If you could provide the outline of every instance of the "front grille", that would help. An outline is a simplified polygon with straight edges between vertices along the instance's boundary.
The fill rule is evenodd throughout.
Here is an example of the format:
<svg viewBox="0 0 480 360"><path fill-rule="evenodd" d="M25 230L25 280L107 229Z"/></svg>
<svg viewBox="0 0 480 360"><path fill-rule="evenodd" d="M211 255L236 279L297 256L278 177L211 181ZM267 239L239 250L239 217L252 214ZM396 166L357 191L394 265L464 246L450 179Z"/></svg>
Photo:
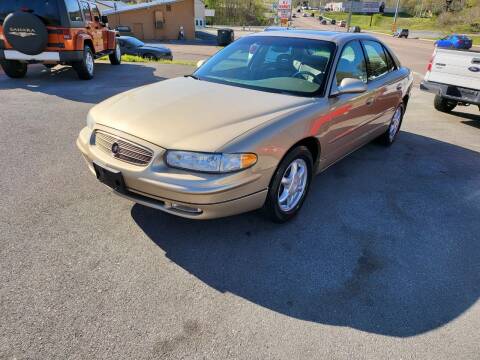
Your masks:
<svg viewBox="0 0 480 360"><path fill-rule="evenodd" d="M144 147L111 134L100 131L95 131L95 145L104 152L109 154L115 158L132 164L141 166L146 165L150 162L153 156L153 152L150 150Z"/></svg>

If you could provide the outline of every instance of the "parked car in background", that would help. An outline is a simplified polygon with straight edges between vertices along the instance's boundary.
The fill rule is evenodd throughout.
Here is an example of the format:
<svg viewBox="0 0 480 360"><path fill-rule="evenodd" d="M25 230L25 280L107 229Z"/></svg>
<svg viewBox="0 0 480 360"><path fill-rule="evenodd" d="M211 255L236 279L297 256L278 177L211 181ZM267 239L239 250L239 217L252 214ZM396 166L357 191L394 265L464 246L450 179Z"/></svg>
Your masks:
<svg viewBox="0 0 480 360"><path fill-rule="evenodd" d="M134 36L134 34L129 26L120 25L115 28L115 29L117 32L117 36Z"/></svg>
<svg viewBox="0 0 480 360"><path fill-rule="evenodd" d="M304 12L303 17L308 17L308 15L309 14L305 13Z"/></svg>
<svg viewBox="0 0 480 360"><path fill-rule="evenodd" d="M87 117L87 126L80 132L77 143L91 173L118 194L135 202L177 215L193 219L206 219L227 216L262 208L273 221L284 222L296 215L305 200L313 177L353 151L375 139L390 146L397 137L407 105L413 80L410 70L401 65L391 50L375 37L370 35L320 31L292 30L291 31L261 32L241 38L210 58L190 76L162 81L120 94L93 107ZM387 157L393 154L378 154Z"/></svg>
<svg viewBox="0 0 480 360"><path fill-rule="evenodd" d="M321 24L323 25L327 25L328 23L326 19L322 19L324 20L321 20Z"/></svg>
<svg viewBox="0 0 480 360"><path fill-rule="evenodd" d="M173 60L172 53L170 49L162 45L146 44L134 37L128 36L119 36L118 40L121 49L121 53L124 54L138 56L148 59L155 60Z"/></svg>
<svg viewBox="0 0 480 360"><path fill-rule="evenodd" d="M435 94L434 105L435 109L442 112L450 112L458 105L478 105L480 110L480 52L470 51L460 51L453 49L437 48L435 49L430 62L427 68L427 72L420 86L421 89Z"/></svg>
<svg viewBox="0 0 480 360"><path fill-rule="evenodd" d="M284 26L271 26L264 28L264 31L270 32L271 31L283 31L290 30L294 29L294 27Z"/></svg>
<svg viewBox="0 0 480 360"><path fill-rule="evenodd" d="M359 33L361 32L361 28L358 26L351 26L348 30L348 32L355 33Z"/></svg>
<svg viewBox="0 0 480 360"><path fill-rule="evenodd" d="M0 64L6 74L13 78L20 78L26 75L29 63L41 63L48 67L52 67L58 64L71 65L75 70L79 78L87 80L94 78L95 66L94 59L108 55L112 65L119 65L121 61L121 50L116 38L116 32L108 29L107 24L108 19L101 14L95 2L59 0L40 1L22 0L0 0Z"/></svg>
<svg viewBox="0 0 480 360"><path fill-rule="evenodd" d="M393 37L404 38L408 38L409 34L409 29L401 28L397 30L397 31L393 33Z"/></svg>
<svg viewBox="0 0 480 360"><path fill-rule="evenodd" d="M340 27L346 27L346 21L345 20L341 20L339 24Z"/></svg>
<svg viewBox="0 0 480 360"><path fill-rule="evenodd" d="M473 44L472 40L468 36L464 35L453 34L445 37L442 39L436 41L435 44L437 47L444 48L461 49L465 49L467 50L471 48Z"/></svg>

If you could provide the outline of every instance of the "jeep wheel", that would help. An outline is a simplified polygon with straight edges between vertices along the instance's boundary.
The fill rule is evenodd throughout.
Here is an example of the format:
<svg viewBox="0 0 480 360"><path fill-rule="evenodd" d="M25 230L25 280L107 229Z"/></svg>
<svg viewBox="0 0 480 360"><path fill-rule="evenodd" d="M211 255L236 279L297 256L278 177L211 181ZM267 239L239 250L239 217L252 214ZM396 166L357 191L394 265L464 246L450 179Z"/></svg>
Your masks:
<svg viewBox="0 0 480 360"><path fill-rule="evenodd" d="M73 66L79 78L83 80L91 80L94 76L94 72L95 66L93 53L89 45L85 45L83 53L83 61L73 63Z"/></svg>
<svg viewBox="0 0 480 360"><path fill-rule="evenodd" d="M121 51L120 46L117 41L115 51L109 55L109 59L111 64L114 65L120 65L121 63Z"/></svg>
<svg viewBox="0 0 480 360"><path fill-rule="evenodd" d="M1 60L0 64L2 68L8 77L13 78L22 78L26 75L27 71L27 64L25 63L21 63L20 61L10 60Z"/></svg>

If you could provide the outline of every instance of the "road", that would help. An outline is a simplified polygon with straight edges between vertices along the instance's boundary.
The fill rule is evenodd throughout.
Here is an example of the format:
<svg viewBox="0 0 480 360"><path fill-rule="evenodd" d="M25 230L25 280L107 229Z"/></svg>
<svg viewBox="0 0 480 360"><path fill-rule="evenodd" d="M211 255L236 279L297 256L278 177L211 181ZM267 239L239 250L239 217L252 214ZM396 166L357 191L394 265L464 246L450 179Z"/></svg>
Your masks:
<svg viewBox="0 0 480 360"><path fill-rule="evenodd" d="M402 64L406 65L414 71L420 74L424 74L427 65L434 49L434 42L432 41L416 39L403 39L394 38L391 36L379 33L370 33L386 43L395 53L399 58ZM299 17L294 19L293 23L295 27L312 29L338 31L345 31L345 28L340 28L339 26L327 25L321 25L317 18L305 17Z"/></svg>
<svg viewBox="0 0 480 360"><path fill-rule="evenodd" d="M450 115L433 111L432 96L414 89L398 142L389 149L371 143L317 177L300 216L285 226L268 222L257 212L220 220L195 222L175 217L118 198L91 176L74 142L90 107L108 97L135 87L192 72L188 66L125 64L117 68L99 63L96 78L89 82L78 81L73 71L64 67L52 72L33 66L26 79L13 81L0 74L0 134L2 170L0 176L0 359L397 359L477 359L480 352L480 223L477 218L480 210L480 120L476 108L462 108Z"/></svg>

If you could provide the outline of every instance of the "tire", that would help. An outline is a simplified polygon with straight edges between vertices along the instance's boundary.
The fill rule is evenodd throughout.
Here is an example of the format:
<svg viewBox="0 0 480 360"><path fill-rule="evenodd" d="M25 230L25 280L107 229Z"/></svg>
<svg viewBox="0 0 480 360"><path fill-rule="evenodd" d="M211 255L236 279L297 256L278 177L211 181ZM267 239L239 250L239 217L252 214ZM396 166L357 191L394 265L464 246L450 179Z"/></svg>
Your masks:
<svg viewBox="0 0 480 360"><path fill-rule="evenodd" d="M111 65L120 65L121 63L121 51L120 46L117 41L116 45L115 50L111 55L110 53L109 58Z"/></svg>
<svg viewBox="0 0 480 360"><path fill-rule="evenodd" d="M403 120L405 110L405 106L402 102L397 108L394 113L391 120L389 125L385 133L381 135L378 139L380 143L386 146L391 146L395 141L400 130Z"/></svg>
<svg viewBox="0 0 480 360"><path fill-rule="evenodd" d="M18 61L14 60L1 60L0 64L6 75L10 77L11 78L24 78L27 72L27 67L28 67L26 63L22 63Z"/></svg>
<svg viewBox="0 0 480 360"><path fill-rule="evenodd" d="M264 213L274 222L279 223L283 223L293 218L300 210L308 193L313 173L313 159L309 150L304 146L300 146L291 150L280 163L271 181L270 187L268 192L266 201L263 208ZM281 198L287 190L284 183L282 183L282 179L287 178L292 175L294 164L295 162L298 174L303 168L304 177L297 177L293 184L302 193L293 191L291 204L288 204L288 200L282 201Z"/></svg>
<svg viewBox="0 0 480 360"><path fill-rule="evenodd" d="M83 53L83 61L73 63L73 67L77 73L78 77L83 80L91 80L94 76L94 56L92 51L89 45L85 45Z"/></svg>
<svg viewBox="0 0 480 360"><path fill-rule="evenodd" d="M457 105L457 101L449 100L439 95L436 95L434 101L434 108L439 111L442 112L448 113L452 111Z"/></svg>

